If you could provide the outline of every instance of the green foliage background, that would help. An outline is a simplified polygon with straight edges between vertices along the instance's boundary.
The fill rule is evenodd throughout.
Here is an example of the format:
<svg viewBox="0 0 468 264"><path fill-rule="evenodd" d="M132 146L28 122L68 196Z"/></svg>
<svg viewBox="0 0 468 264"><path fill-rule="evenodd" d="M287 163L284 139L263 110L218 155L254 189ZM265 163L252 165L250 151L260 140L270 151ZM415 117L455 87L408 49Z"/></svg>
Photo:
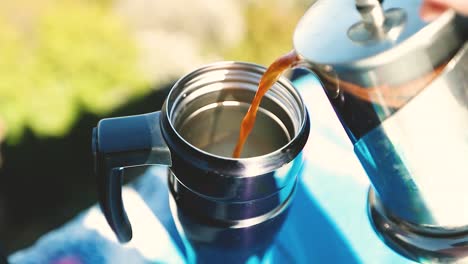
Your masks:
<svg viewBox="0 0 468 264"><path fill-rule="evenodd" d="M0 19L0 117L6 123L9 143L19 140L25 128L29 127L34 133L44 136L61 135L67 131L81 110L86 110L95 113L104 113L124 102L130 97L141 95L148 85L143 76L139 73L137 61L138 55L131 37L122 22L105 9L102 5L76 1L58 1L38 13L31 25L18 25L4 17Z"/></svg>
<svg viewBox="0 0 468 264"><path fill-rule="evenodd" d="M299 20L310 5L310 1L300 0L293 1L273 0L265 0L261 1L247 1L244 12L245 20L248 27L243 39L234 48L224 51L224 56L226 60L249 61L267 66L279 56L293 49L293 35L295 27Z"/></svg>
<svg viewBox="0 0 468 264"><path fill-rule="evenodd" d="M150 84L140 68L139 59L145 54L139 54L131 32L122 19L111 12L112 0L91 1L87 0L19 0L8 4L1 4L4 10L0 14L0 122L5 122L7 129L7 142L13 144L19 141L27 127L38 136L60 136L67 132L81 112L86 111L103 115L131 99L144 95L150 91ZM286 9L280 0L264 1L247 1L243 4L246 24L246 31L243 38L231 48L226 49L210 46L209 40L203 44L204 50L217 50L223 59L249 61L266 65L280 55L292 49L292 35L295 25L306 9L306 4L301 0ZM20 9L35 10L26 21L16 20L8 14Z"/></svg>

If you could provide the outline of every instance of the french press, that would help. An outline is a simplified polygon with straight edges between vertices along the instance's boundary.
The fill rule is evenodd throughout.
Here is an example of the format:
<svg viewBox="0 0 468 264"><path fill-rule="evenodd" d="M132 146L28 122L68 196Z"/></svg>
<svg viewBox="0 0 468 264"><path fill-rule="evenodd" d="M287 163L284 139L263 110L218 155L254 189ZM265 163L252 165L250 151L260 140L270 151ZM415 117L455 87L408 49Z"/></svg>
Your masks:
<svg viewBox="0 0 468 264"><path fill-rule="evenodd" d="M414 260L449 261L462 259L468 256L468 44L468 19L448 11L432 22L422 22L419 13L422 0L318 0L308 11L298 24L294 36L294 47L304 61L303 65L313 71L318 76L335 111L353 145L356 154L372 183L368 199L369 216L375 230L390 247Z"/></svg>

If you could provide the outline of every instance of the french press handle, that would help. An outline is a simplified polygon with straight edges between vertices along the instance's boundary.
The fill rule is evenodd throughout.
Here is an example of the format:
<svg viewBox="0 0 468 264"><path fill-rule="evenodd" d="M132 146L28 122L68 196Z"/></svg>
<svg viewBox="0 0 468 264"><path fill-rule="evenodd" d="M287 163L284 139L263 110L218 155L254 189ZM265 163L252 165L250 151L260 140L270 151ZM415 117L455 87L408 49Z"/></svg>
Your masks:
<svg viewBox="0 0 468 264"><path fill-rule="evenodd" d="M121 191L125 170L132 167L148 165L164 165L171 166L171 158L169 150L162 136L160 128L160 112L123 117L103 119L98 123L97 127L93 129L93 140L92 144L94 157L95 171L98 182L99 203L107 221L121 243L129 242L132 237L132 229L123 204Z"/></svg>

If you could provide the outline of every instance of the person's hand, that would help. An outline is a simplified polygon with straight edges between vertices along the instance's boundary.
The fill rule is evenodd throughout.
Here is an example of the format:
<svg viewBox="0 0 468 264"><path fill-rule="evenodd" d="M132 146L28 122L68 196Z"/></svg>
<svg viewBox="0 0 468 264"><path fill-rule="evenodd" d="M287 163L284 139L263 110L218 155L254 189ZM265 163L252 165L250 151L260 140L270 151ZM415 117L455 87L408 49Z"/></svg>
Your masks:
<svg viewBox="0 0 468 264"><path fill-rule="evenodd" d="M424 20L429 21L434 19L448 9L452 8L457 12L463 15L468 16L468 0L424 0L421 9L421 15Z"/></svg>

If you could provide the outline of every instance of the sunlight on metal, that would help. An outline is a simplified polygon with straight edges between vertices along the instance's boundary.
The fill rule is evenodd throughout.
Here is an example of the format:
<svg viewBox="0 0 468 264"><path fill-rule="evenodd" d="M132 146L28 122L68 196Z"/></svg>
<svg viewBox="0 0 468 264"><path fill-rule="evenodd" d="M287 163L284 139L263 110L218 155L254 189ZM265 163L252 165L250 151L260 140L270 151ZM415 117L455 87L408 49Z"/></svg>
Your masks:
<svg viewBox="0 0 468 264"><path fill-rule="evenodd" d="M403 159L408 159L408 168L419 191L435 221L448 226L463 226L468 218L468 210L461 210L460 205L468 205L468 178L465 174L466 160L468 152L468 145L459 143L468 129L467 123L458 122L462 117L459 111L450 111L451 107L458 105L455 97L446 96L441 89L425 90L420 94L419 99L432 98L438 102L438 107L427 108L423 111L417 104L410 103L399 113L401 118L396 115L386 122L385 129L386 133L399 136L393 137L400 139L396 142L392 142L398 152L404 154ZM444 125L435 124L432 120L444 120ZM417 126L411 125L412 120L418 119ZM434 134L443 136L443 140L434 138ZM452 115L445 115L448 111ZM447 109L442 112L438 109Z"/></svg>
<svg viewBox="0 0 468 264"><path fill-rule="evenodd" d="M222 102L222 105L225 106L239 106L240 104L240 102L236 101L226 101Z"/></svg>

